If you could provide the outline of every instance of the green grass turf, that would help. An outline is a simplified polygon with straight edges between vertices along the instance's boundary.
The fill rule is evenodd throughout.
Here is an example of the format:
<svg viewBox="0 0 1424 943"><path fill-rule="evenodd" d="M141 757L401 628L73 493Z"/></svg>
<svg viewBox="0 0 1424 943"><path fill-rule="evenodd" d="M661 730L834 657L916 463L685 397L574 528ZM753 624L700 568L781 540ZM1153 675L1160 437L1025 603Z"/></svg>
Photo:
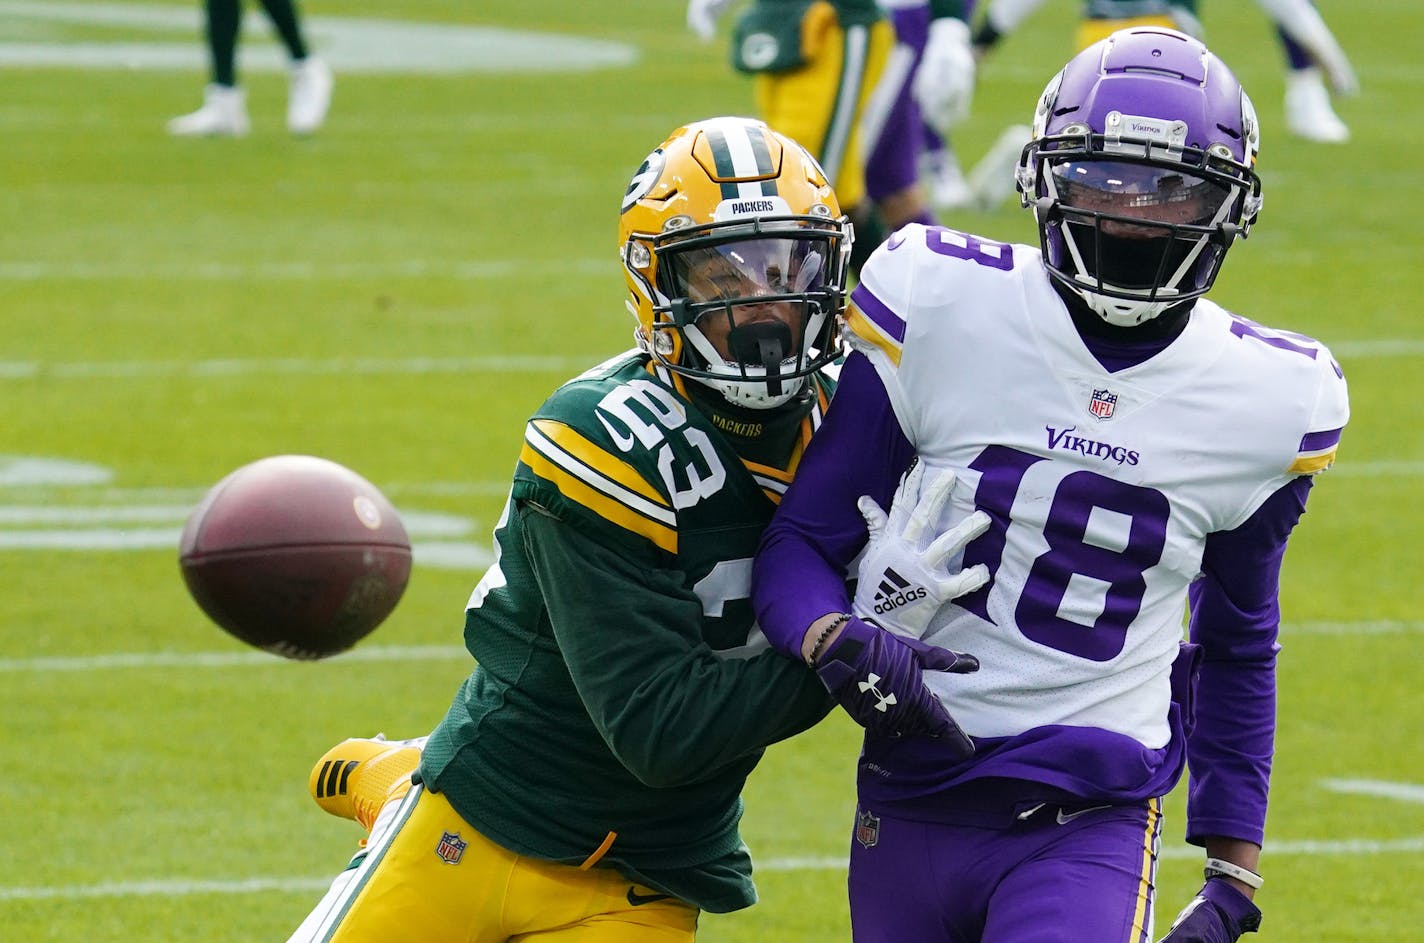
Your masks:
<svg viewBox="0 0 1424 943"><path fill-rule="evenodd" d="M309 764L337 738L379 730L404 737L430 729L469 666L460 656L297 665L249 655L201 617L179 582L174 550L183 512L226 470L266 454L307 450L348 463L385 488L404 512L463 520L468 543L486 544L528 413L563 377L628 345L630 328L614 257L615 208L631 171L668 130L687 119L751 109L750 85L727 66L725 43L703 46L684 31L682 3L480 0L320 0L306 5L314 36L323 17L357 16L557 31L631 45L636 64L584 73L340 75L329 126L307 141L283 131L284 77L247 72L254 132L246 141L173 141L162 122L198 103L200 70L0 68L0 691L0 920L6 940L131 942L284 940L355 845L358 829L317 812L304 792ZM1306 145L1283 133L1280 54L1256 6L1213 1L1202 12L1215 46L1251 89L1264 125L1265 212L1249 241L1234 250L1214 297L1242 314L1330 342L1350 376L1354 414L1338 468L1321 481L1286 563L1279 750L1266 855L1263 940L1383 943L1414 938L1424 920L1424 816L1418 657L1421 602L1424 352L1415 291L1420 213L1417 45L1424 17L1408 0L1319 4L1357 65L1365 93L1339 105L1355 136L1347 146ZM849 840L856 730L840 716L770 753L748 787L745 834L760 864L758 908L702 922L709 943L848 939L842 860ZM1028 119L1037 92L1069 50L1073 4L1045 8L984 64L973 115L956 140L969 162L1009 123ZM418 565L402 606L362 649L458 645L461 609L479 570ZM0 10L0 43L197 42L196 35L20 15ZM1199 857L1183 846L1181 791L1173 795L1160 880L1162 925L1198 884ZM1009 206L948 221L998 239L1033 239L1028 214ZM18 457L63 460L97 472L89 483L20 479ZM44 549L41 540L136 539L147 528L161 535L151 550ZM43 659L206 654L233 659L115 666ZM1393 798L1331 790L1329 779L1412 785ZM254 3L245 50L274 50Z"/></svg>

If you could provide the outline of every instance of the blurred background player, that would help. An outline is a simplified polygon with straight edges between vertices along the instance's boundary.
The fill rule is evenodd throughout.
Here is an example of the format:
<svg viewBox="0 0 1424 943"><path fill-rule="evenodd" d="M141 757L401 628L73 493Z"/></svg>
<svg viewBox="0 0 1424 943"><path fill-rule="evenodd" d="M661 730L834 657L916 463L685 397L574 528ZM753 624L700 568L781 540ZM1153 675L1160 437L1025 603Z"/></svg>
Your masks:
<svg viewBox="0 0 1424 943"><path fill-rule="evenodd" d="M1348 126L1335 114L1331 94L1347 96L1358 92L1358 82L1349 59L1311 0L1256 0L1272 20L1286 57L1284 109L1287 129L1298 138L1321 142L1343 142L1349 138ZM1082 49L1118 29L1142 25L1166 25L1202 39L1204 32L1198 16L1199 0L1083 0L1083 20L1077 32L1075 48ZM1045 0L987 0L974 30L973 45L980 58L1007 34L1013 32Z"/></svg>
<svg viewBox="0 0 1424 943"><path fill-rule="evenodd" d="M245 90L237 83L236 57L243 16L243 0L205 0L205 36L210 55L211 81L205 88L203 105L194 112L172 119L167 126L168 133L177 136L244 136L250 129ZM290 59L287 127L292 133L307 134L320 128L328 113L333 87L333 76L328 65L310 52L304 36L296 0L261 0L261 4Z"/></svg>
<svg viewBox="0 0 1424 943"><path fill-rule="evenodd" d="M935 220L920 175L920 156L926 148L920 102L930 101L936 109L953 109L952 97L968 92L962 88L915 89L923 54L937 75L941 73L935 64L952 55L938 20L953 17L960 4L951 0L909 0L755 0L738 14L732 37L732 59L738 70L753 76L757 112L772 127L805 144L824 167L857 231L852 272L887 232L911 222L933 224ZM690 0L687 10L688 28L707 41L714 37L719 17L731 6L731 0ZM967 30L960 21L965 56L972 88L972 59L968 59Z"/></svg>
<svg viewBox="0 0 1424 943"><path fill-rule="evenodd" d="M555 391L527 425L509 501L496 527L496 560L467 601L464 640L476 663L444 719L424 743L347 740L327 753L312 772L313 794L324 809L375 826L368 843L294 935L293 943L576 941L580 943L685 943L694 939L699 913L735 911L755 902L749 853L739 834L742 784L768 745L815 725L832 705L815 673L770 651L755 625L750 606L750 562L758 541L827 405L833 382L820 371L837 358L851 231L823 172L802 146L750 118L716 118L680 128L646 158L623 195L618 239L638 347L589 370Z"/></svg>
<svg viewBox="0 0 1424 943"><path fill-rule="evenodd" d="M1042 92L1015 180L1038 225L1039 245L1010 244L952 230L911 226L894 234L867 260L846 312L850 347L834 402L767 531L752 571L757 620L775 648L818 669L848 714L865 728L848 882L854 941L1144 943L1153 937L1154 891L1163 799L1188 769L1186 841L1203 847L1204 884L1165 936L1166 943L1229 943L1260 925L1257 893L1275 734L1280 572L1288 541L1318 474L1332 464L1349 412L1345 375L1323 344L1240 317L1206 297L1229 251L1250 230L1262 203L1257 116L1233 73L1195 38L1160 26L1122 30L1073 57ZM943 710L901 712L931 689ZM962 577L978 570L985 584L964 596ZM857 586L849 597L843 575L858 557ZM1244 423L1224 428L1223 411Z"/></svg>

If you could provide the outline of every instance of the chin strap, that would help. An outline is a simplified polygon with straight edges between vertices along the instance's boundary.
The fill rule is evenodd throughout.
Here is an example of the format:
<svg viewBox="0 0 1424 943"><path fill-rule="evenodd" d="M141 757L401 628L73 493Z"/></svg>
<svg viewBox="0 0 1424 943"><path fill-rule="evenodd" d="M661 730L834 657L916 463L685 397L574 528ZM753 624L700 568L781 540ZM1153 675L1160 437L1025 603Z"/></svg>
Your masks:
<svg viewBox="0 0 1424 943"><path fill-rule="evenodd" d="M765 380L769 395L774 396L782 395L783 387L780 373L782 364L791 345L791 332L786 324L778 320L736 324L729 332L728 345L732 355L740 364L762 366L766 372Z"/></svg>

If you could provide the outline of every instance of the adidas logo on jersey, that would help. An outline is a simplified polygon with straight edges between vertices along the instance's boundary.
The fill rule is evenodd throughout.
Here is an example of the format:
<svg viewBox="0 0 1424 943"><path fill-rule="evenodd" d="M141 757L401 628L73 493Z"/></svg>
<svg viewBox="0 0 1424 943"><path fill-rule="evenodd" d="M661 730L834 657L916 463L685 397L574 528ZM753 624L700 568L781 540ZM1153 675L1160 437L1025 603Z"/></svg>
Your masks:
<svg viewBox="0 0 1424 943"><path fill-rule="evenodd" d="M899 607L916 601L927 596L927 591L925 587L912 584L891 568L886 567L882 580L874 596L874 611L878 614L887 613Z"/></svg>

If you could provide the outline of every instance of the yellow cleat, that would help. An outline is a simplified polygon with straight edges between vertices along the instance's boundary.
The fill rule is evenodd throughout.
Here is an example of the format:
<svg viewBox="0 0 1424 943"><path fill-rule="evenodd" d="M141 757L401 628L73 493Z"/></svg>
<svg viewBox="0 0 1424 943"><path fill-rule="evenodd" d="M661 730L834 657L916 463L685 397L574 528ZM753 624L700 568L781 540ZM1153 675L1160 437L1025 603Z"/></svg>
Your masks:
<svg viewBox="0 0 1424 943"><path fill-rule="evenodd" d="M389 801L404 797L411 785L410 774L418 767L425 738L392 742L378 735L374 738L354 738L343 741L327 751L315 765L309 778L309 789L317 804L331 815L354 820L369 832L382 807Z"/></svg>

